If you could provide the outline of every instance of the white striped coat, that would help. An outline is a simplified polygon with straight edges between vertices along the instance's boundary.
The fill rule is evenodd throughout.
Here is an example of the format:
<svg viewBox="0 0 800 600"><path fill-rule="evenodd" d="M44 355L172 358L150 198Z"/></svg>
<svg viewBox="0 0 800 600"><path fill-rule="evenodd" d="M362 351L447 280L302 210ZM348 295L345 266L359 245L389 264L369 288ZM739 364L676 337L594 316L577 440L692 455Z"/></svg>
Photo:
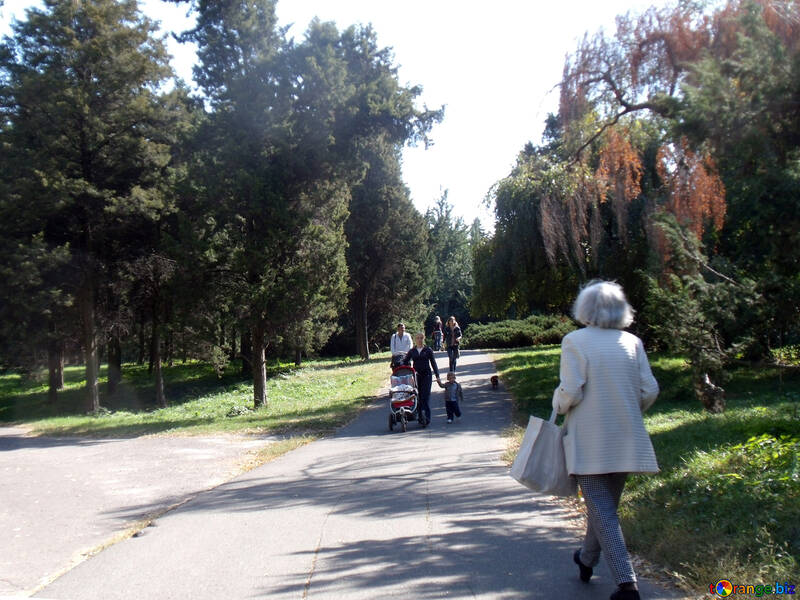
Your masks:
<svg viewBox="0 0 800 600"><path fill-rule="evenodd" d="M553 396L553 406L559 414L566 414L563 438L567 468L570 474L586 475L619 472L658 472L658 466L650 438L644 426L642 413L653 404L658 394L658 384L653 375L641 340L632 334L616 329L607 329L590 326L569 333L563 338L560 371L560 383Z"/></svg>

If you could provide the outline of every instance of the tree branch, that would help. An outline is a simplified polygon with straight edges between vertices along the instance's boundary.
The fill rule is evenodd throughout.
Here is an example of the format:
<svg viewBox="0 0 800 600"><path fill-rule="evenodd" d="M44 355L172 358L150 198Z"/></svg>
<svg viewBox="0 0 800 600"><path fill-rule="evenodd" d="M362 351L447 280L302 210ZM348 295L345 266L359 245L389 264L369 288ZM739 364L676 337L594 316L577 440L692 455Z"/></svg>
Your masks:
<svg viewBox="0 0 800 600"><path fill-rule="evenodd" d="M691 242L680 228L675 228L677 233L685 244L688 256L699 265L718 277L728 282L737 287L742 287L738 282L714 269L691 249Z"/></svg>
<svg viewBox="0 0 800 600"><path fill-rule="evenodd" d="M623 116L635 112L643 110L649 110L662 116L666 111L665 107L651 99L644 102L635 103L626 99L624 94L612 76L609 69L603 72L595 71L594 76L584 81L587 84L595 84L603 82L607 85L619 105L623 110L614 115L610 120L605 123L578 148L575 152L572 159L567 166L571 167L579 161L583 151L593 143L608 129L616 125Z"/></svg>

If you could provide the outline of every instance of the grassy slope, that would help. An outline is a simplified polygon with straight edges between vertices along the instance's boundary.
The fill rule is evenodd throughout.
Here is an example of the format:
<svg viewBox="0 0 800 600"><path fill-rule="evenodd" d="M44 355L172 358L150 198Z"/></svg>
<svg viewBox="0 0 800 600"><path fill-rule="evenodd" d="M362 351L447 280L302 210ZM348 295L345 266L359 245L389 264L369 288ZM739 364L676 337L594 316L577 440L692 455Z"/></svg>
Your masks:
<svg viewBox="0 0 800 600"><path fill-rule="evenodd" d="M182 434L299 432L311 434L325 432L349 419L372 398L389 377L385 357L379 357L366 363L344 359L316 361L297 369L288 365L271 365L268 383L268 407L252 412L252 383L238 376L233 368L218 379L210 366L198 362L165 368L165 387L169 405L165 410L154 407L153 385L145 367L125 364L123 385L114 399L102 398L105 384L101 385L101 404L107 409L96 415L83 414L83 369L78 367L66 368L65 386L55 407L47 404L46 385L22 380L17 374L0 375L0 423L23 423L37 433L55 435L126 436L168 432Z"/></svg>
<svg viewBox="0 0 800 600"><path fill-rule="evenodd" d="M707 414L693 397L685 365L681 359L656 356L650 358L663 392L645 418L662 470L657 476L634 476L627 487L620 513L628 544L635 553L664 566L684 580L687 586L698 591L723 577L740 583L800 582L800 467L797 460L800 449L800 371L769 368L738 367L726 385L729 406L723 415ZM559 346L495 352L495 360L505 384L515 397L520 424L528 413L549 417L552 392L558 382Z"/></svg>

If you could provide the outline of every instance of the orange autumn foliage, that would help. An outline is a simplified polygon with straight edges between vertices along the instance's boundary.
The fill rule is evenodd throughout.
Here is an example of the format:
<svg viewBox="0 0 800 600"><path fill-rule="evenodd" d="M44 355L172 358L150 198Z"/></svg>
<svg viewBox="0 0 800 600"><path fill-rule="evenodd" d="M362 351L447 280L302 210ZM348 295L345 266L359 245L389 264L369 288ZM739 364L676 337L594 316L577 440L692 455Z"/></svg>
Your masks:
<svg viewBox="0 0 800 600"><path fill-rule="evenodd" d="M572 141L578 155L624 116L639 111L649 111L655 114L669 117L675 105L668 100L680 96L680 83L692 79L692 66L705 56L726 60L735 54L747 27L745 16L755 6L768 29L779 38L788 50L795 52L800 48L800 0L730 0L714 12L699 11L691 4L679 3L658 8L654 7L639 15L629 13L617 18L615 35L608 37L601 31L592 37L586 36L572 55L567 57L562 75L559 115L567 138L577 138ZM587 128L580 120L593 111L600 120Z"/></svg>
<svg viewBox="0 0 800 600"><path fill-rule="evenodd" d="M631 83L636 88L647 88L652 93L665 92L671 94L675 93L679 79L688 64L694 62L708 46L711 35L708 16L699 15L689 7L679 6L667 8L651 8L634 20L627 18L617 18L618 38L626 41L626 45L629 49L629 59Z"/></svg>
<svg viewBox="0 0 800 600"><path fill-rule="evenodd" d="M620 127L607 130L605 137L605 143L600 152L598 164L594 178L597 189L598 198L601 203L610 200L616 216L617 227L621 238L625 240L625 230L628 206L641 192L641 180L643 169L638 151L632 145L626 131L622 131Z"/></svg>
<svg viewBox="0 0 800 600"><path fill-rule="evenodd" d="M780 39L783 45L793 53L800 49L800 2L796 0L752 0L760 9L762 19L769 30ZM714 23L714 42L711 47L712 52L718 56L731 56L739 44L739 36L742 31L742 25L741 18L748 3L741 0L731 0L725 7L715 14Z"/></svg>
<svg viewBox="0 0 800 600"><path fill-rule="evenodd" d="M722 228L726 212L725 187L717 172L713 159L706 154L698 154L690 149L686 140L682 138L677 145L665 145L660 148L657 155L657 172L669 193L665 209L675 215L677 221L700 238L709 225L717 232Z"/></svg>
<svg viewBox="0 0 800 600"><path fill-rule="evenodd" d="M640 184L643 170L639 154L623 131L617 128L607 130L606 137L606 142L600 152L598 165L595 176L600 186L600 202L605 201L610 191L612 201L629 202L638 196L641 192Z"/></svg>
<svg viewBox="0 0 800 600"><path fill-rule="evenodd" d="M767 26L775 35L779 37L785 46L793 51L797 51L800 47L800 2L793 0L773 1L761 0L757 2L763 6L763 15L764 21Z"/></svg>

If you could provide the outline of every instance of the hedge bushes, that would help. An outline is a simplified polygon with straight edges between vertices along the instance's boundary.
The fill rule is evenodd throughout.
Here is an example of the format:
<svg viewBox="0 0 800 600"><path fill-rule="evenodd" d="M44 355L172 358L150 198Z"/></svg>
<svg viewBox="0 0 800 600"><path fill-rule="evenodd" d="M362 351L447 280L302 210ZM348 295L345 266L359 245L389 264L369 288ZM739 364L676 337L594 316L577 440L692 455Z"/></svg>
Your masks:
<svg viewBox="0 0 800 600"><path fill-rule="evenodd" d="M551 344L560 343L562 337L567 333L577 328L571 318L561 315L534 315L522 320L508 320L486 324L474 323L465 328L462 348L507 348L522 347L543 344Z"/></svg>

